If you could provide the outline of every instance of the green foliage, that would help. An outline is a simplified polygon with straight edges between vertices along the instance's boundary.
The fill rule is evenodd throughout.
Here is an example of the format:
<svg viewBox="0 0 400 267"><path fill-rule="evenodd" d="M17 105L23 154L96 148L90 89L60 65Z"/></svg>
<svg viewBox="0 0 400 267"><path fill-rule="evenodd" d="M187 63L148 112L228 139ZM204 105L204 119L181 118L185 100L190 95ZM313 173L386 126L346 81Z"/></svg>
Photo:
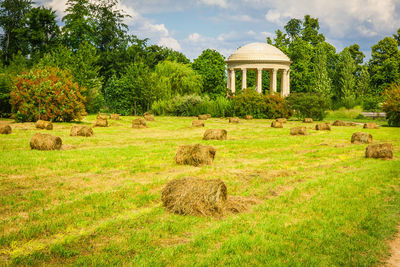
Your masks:
<svg viewBox="0 0 400 267"><path fill-rule="evenodd" d="M355 94L355 90L356 82L354 75L356 70L356 66L350 52L348 48L346 48L340 53L338 62L336 66L334 83L335 87L335 93L336 99L349 99L354 98Z"/></svg>
<svg viewBox="0 0 400 267"><path fill-rule="evenodd" d="M77 83L73 82L73 78L70 73L57 67L47 67L42 69L33 69L17 76L14 81L14 86L11 95L11 99L12 109L16 119L20 121L35 121L39 119L55 121L65 121L80 120L85 111L84 104L85 99L81 94L80 89Z"/></svg>
<svg viewBox="0 0 400 267"><path fill-rule="evenodd" d="M290 79L291 92L313 92L313 71L314 71L312 63L314 47L306 41L298 38L289 44L289 57L293 62L291 66Z"/></svg>
<svg viewBox="0 0 400 267"><path fill-rule="evenodd" d="M214 50L208 49L204 50L200 56L193 61L192 67L197 73L201 75L202 79L203 88L202 93L208 95L212 98L216 98L218 96L224 96L226 93L225 70L225 64L224 57L218 52Z"/></svg>
<svg viewBox="0 0 400 267"><path fill-rule="evenodd" d="M1 73L0 76L0 117L7 117L9 116L11 112L10 95L12 83L10 76L4 73Z"/></svg>
<svg viewBox="0 0 400 267"><path fill-rule="evenodd" d="M366 95L370 92L370 82L371 80L370 75L368 71L368 67L364 65L362 66L360 66L359 77L356 82L356 86L357 90L356 91L357 95L362 97Z"/></svg>
<svg viewBox="0 0 400 267"><path fill-rule="evenodd" d="M323 120L326 115L327 115L326 110L328 110L330 105L329 100L322 95L314 93L293 93L286 98L291 109L294 110L294 116L300 119L307 118L313 118L313 120Z"/></svg>
<svg viewBox="0 0 400 267"><path fill-rule="evenodd" d="M387 120L388 118L388 123L390 126L394 126L399 127L400 125L400 85L398 84L393 84L385 90L383 95L384 99L384 103L382 108L385 113L386 111Z"/></svg>
<svg viewBox="0 0 400 267"><path fill-rule="evenodd" d="M313 80L314 84L313 85L314 91L320 94L321 94L327 98L331 97L332 93L331 80L329 77L327 66L327 56L324 48L319 44L318 44L315 49L315 56L313 68Z"/></svg>
<svg viewBox="0 0 400 267"><path fill-rule="evenodd" d="M247 115L251 115L255 118L267 118L271 119L280 118L289 118L292 114L292 113L284 99L277 95L266 95L260 94L255 91L250 89L247 89L236 95L233 99L233 106L234 114L238 116L243 117Z"/></svg>
<svg viewBox="0 0 400 267"><path fill-rule="evenodd" d="M315 46L320 43L325 41L325 36L324 38L323 34L319 33L320 25L319 27L319 22L317 18L313 18L309 15L305 15L303 24L303 28L301 31L303 41L304 40Z"/></svg>
<svg viewBox="0 0 400 267"><path fill-rule="evenodd" d="M384 100L382 96L369 94L363 97L363 101L362 106L365 111L369 111L376 112L381 111Z"/></svg>

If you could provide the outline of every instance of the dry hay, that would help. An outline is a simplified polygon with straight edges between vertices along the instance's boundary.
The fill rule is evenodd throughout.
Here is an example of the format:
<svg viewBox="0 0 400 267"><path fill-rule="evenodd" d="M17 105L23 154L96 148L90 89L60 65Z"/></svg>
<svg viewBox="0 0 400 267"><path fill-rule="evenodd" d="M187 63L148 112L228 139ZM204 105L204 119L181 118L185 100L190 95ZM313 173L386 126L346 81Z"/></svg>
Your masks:
<svg viewBox="0 0 400 267"><path fill-rule="evenodd" d="M204 146L200 144L193 145L183 145L179 147L175 156L175 160L177 164L184 165L200 166L203 165L211 165L214 159L216 153L216 149L211 146Z"/></svg>
<svg viewBox="0 0 400 267"><path fill-rule="evenodd" d="M0 134L11 134L12 130L11 126L8 124L0 124Z"/></svg>
<svg viewBox="0 0 400 267"><path fill-rule="evenodd" d="M379 126L375 123L365 123L363 127L365 129L379 129Z"/></svg>
<svg viewBox="0 0 400 267"><path fill-rule="evenodd" d="M211 118L212 117L211 114L204 114L208 117L206 118Z"/></svg>
<svg viewBox="0 0 400 267"><path fill-rule="evenodd" d="M139 119L134 119L132 122L132 128L147 128L147 124L145 120L141 118L137 118Z"/></svg>
<svg viewBox="0 0 400 267"><path fill-rule="evenodd" d="M366 147L366 152L365 154L366 158L377 158L392 159L393 157L393 147L391 143L385 143L383 144L374 144L368 145L367 149Z"/></svg>
<svg viewBox="0 0 400 267"><path fill-rule="evenodd" d="M96 118L96 119L107 120L107 115L103 114L98 114Z"/></svg>
<svg viewBox="0 0 400 267"><path fill-rule="evenodd" d="M143 116L152 115L154 115L150 112L148 111L144 113Z"/></svg>
<svg viewBox="0 0 400 267"><path fill-rule="evenodd" d="M35 127L39 129L41 129L52 130L53 128L53 124L51 122L42 120L38 120L35 124Z"/></svg>
<svg viewBox="0 0 400 267"><path fill-rule="evenodd" d="M303 121L303 123L313 123L313 119L311 118L304 118Z"/></svg>
<svg viewBox="0 0 400 267"><path fill-rule="evenodd" d="M193 177L184 177L186 178L172 180L166 184L162 192L161 197L164 206L169 212L182 215L205 216L221 217L226 214L231 213L237 213L245 211L252 205L259 203L256 199L234 196L228 197L227 192L227 188L224 182L218 179L201 179Z"/></svg>
<svg viewBox="0 0 400 267"><path fill-rule="evenodd" d="M204 127L205 125L205 124L204 120L195 120L193 121L192 122L192 127Z"/></svg>
<svg viewBox="0 0 400 267"><path fill-rule="evenodd" d="M239 123L239 118L237 117L230 117L229 119L229 123Z"/></svg>
<svg viewBox="0 0 400 267"><path fill-rule="evenodd" d="M152 114L146 114L145 116L144 114L144 119L147 121L155 121L154 115Z"/></svg>
<svg viewBox="0 0 400 267"><path fill-rule="evenodd" d="M356 144L364 143L365 144L372 143L372 139L373 139L371 134L362 132L356 132L355 134L354 132L351 138L351 143Z"/></svg>
<svg viewBox="0 0 400 267"><path fill-rule="evenodd" d="M209 118L208 114L201 114L203 115L198 115L198 120L207 120Z"/></svg>
<svg viewBox="0 0 400 267"><path fill-rule="evenodd" d="M276 121L282 123L286 123L287 122L286 118L279 118L277 119L276 120Z"/></svg>
<svg viewBox="0 0 400 267"><path fill-rule="evenodd" d="M80 136L89 137L93 135L93 131L91 127L87 126L72 125L70 132L70 136Z"/></svg>
<svg viewBox="0 0 400 267"><path fill-rule="evenodd" d="M339 120L335 120L337 121L333 121L335 122L331 125L334 126L346 126L346 125L343 121Z"/></svg>
<svg viewBox="0 0 400 267"><path fill-rule="evenodd" d="M120 120L120 115L118 114L110 114L110 119L113 120Z"/></svg>
<svg viewBox="0 0 400 267"><path fill-rule="evenodd" d="M252 120L253 118L254 117L250 115L246 115L245 118L245 120Z"/></svg>
<svg viewBox="0 0 400 267"><path fill-rule="evenodd" d="M271 127L276 128L283 128L283 123L281 122L276 121L272 121L271 126Z"/></svg>
<svg viewBox="0 0 400 267"><path fill-rule="evenodd" d="M290 135L307 135L306 128L307 127L293 127L295 128L291 128L290 131Z"/></svg>
<svg viewBox="0 0 400 267"><path fill-rule="evenodd" d="M108 123L107 118L105 119L98 118L94 123L94 127L108 127Z"/></svg>
<svg viewBox="0 0 400 267"><path fill-rule="evenodd" d="M353 122L345 122L345 126L357 126L357 124Z"/></svg>
<svg viewBox="0 0 400 267"><path fill-rule="evenodd" d="M226 140L227 138L227 131L224 129L207 129L204 134L203 139L204 140Z"/></svg>
<svg viewBox="0 0 400 267"><path fill-rule="evenodd" d="M31 138L30 145L31 149L44 150L58 150L60 149L62 145L62 141L60 137L47 134L37 133Z"/></svg>
<svg viewBox="0 0 400 267"><path fill-rule="evenodd" d="M315 129L318 130L331 130L329 123L320 123L316 125Z"/></svg>

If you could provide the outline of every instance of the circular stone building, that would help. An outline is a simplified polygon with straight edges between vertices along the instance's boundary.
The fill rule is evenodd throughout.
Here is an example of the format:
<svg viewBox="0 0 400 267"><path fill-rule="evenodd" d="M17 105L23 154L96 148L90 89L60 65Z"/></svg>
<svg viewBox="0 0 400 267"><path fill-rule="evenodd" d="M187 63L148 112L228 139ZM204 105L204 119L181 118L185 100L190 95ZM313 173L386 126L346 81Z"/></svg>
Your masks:
<svg viewBox="0 0 400 267"><path fill-rule="evenodd" d="M285 55L282 51L275 47L266 43L250 43L240 48L226 60L228 72L227 87L235 94L235 70L242 70L242 89L247 88L247 70L256 70L256 89L260 94L262 91L262 71L266 70L270 72L270 94L273 94L277 92L277 79L278 71L281 75L281 96L283 97L290 94L290 86L289 75L291 62L288 56Z"/></svg>

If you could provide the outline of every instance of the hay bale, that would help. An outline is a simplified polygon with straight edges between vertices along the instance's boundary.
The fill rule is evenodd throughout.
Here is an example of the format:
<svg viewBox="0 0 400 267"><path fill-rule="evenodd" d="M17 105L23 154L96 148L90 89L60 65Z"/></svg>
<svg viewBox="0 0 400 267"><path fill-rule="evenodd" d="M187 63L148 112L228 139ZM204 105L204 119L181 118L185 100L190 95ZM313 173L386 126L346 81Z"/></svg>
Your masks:
<svg viewBox="0 0 400 267"><path fill-rule="evenodd" d="M177 164L184 165L200 166L203 165L211 165L214 159L216 152L216 148L209 146L204 146L200 144L194 145L183 145L179 147L175 156L175 160Z"/></svg>
<svg viewBox="0 0 400 267"><path fill-rule="evenodd" d="M62 141L60 137L47 134L37 133L31 138L30 145L31 149L44 150L58 150L60 149L62 145Z"/></svg>
<svg viewBox="0 0 400 267"><path fill-rule="evenodd" d="M239 123L239 118L237 117L230 117L229 119L229 123Z"/></svg>
<svg viewBox="0 0 400 267"><path fill-rule="evenodd" d="M253 118L254 117L250 115L246 115L245 118L247 120L252 120Z"/></svg>
<svg viewBox="0 0 400 267"><path fill-rule="evenodd" d="M379 126L375 123L365 123L363 127L365 129L379 129Z"/></svg>
<svg viewBox="0 0 400 267"><path fill-rule="evenodd" d="M150 114L146 114L145 116L144 114L144 119L147 121L155 121L154 115Z"/></svg>
<svg viewBox="0 0 400 267"><path fill-rule="evenodd" d="M345 122L345 126L353 126L351 127L356 126L357 126L357 124L353 122Z"/></svg>
<svg viewBox="0 0 400 267"><path fill-rule="evenodd" d="M150 115L154 115L149 111L148 111L144 113L143 116Z"/></svg>
<svg viewBox="0 0 400 267"><path fill-rule="evenodd" d="M307 135L306 128L307 127L293 127L295 128L291 128L290 131L290 135Z"/></svg>
<svg viewBox="0 0 400 267"><path fill-rule="evenodd" d="M138 128L136 129L142 128L146 128L148 127L146 122L145 119L139 118L138 119L134 119L132 122L132 128Z"/></svg>
<svg viewBox="0 0 400 267"><path fill-rule="evenodd" d="M354 132L351 138L351 143L356 144L364 143L365 144L372 143L372 139L373 139L371 134L362 132L356 132L355 134Z"/></svg>
<svg viewBox="0 0 400 267"><path fill-rule="evenodd" d="M120 115L118 114L110 114L110 119L115 120L120 120Z"/></svg>
<svg viewBox="0 0 400 267"><path fill-rule="evenodd" d="M283 128L283 123L281 122L276 121L272 121L271 126L271 127L276 128Z"/></svg>
<svg viewBox="0 0 400 267"><path fill-rule="evenodd" d="M205 124L204 120L195 120L193 121L192 122L192 127L204 127L205 125Z"/></svg>
<svg viewBox="0 0 400 267"><path fill-rule="evenodd" d="M316 125L315 129L318 130L331 130L329 123L320 123Z"/></svg>
<svg viewBox="0 0 400 267"><path fill-rule="evenodd" d="M39 120L35 123L35 127L39 129L41 129L52 130L53 128L53 124L49 121Z"/></svg>
<svg viewBox="0 0 400 267"><path fill-rule="evenodd" d="M11 125L5 124L0 124L0 134L11 134L12 130L13 129L9 126Z"/></svg>
<svg viewBox="0 0 400 267"><path fill-rule="evenodd" d="M313 119L311 118L304 118L303 121L303 123L313 123Z"/></svg>
<svg viewBox="0 0 400 267"><path fill-rule="evenodd" d="M108 123L107 118L105 119L98 118L98 120L97 118L94 124L94 127L108 127Z"/></svg>
<svg viewBox="0 0 400 267"><path fill-rule="evenodd" d="M98 114L96 118L96 119L107 120L107 115L102 114Z"/></svg>
<svg viewBox="0 0 400 267"><path fill-rule="evenodd" d="M276 120L276 121L282 123L286 123L287 122L286 118L279 118L277 119Z"/></svg>
<svg viewBox="0 0 400 267"><path fill-rule="evenodd" d="M333 121L335 122L331 125L334 126L346 126L346 125L343 121L339 120L335 120L337 121Z"/></svg>
<svg viewBox="0 0 400 267"><path fill-rule="evenodd" d="M212 117L211 114L204 114L208 117L206 118L211 118Z"/></svg>
<svg viewBox="0 0 400 267"><path fill-rule="evenodd" d="M203 115L198 115L198 120L203 120L203 121L208 119L209 118L207 114L201 114Z"/></svg>
<svg viewBox="0 0 400 267"><path fill-rule="evenodd" d="M367 149L366 147L366 152L365 154L366 158L377 158L392 159L393 157L393 147L391 143L385 143L383 144L374 144L368 145Z"/></svg>
<svg viewBox="0 0 400 267"><path fill-rule="evenodd" d="M93 131L91 127L87 126L72 125L70 132L70 136L80 136L89 137L93 135Z"/></svg>
<svg viewBox="0 0 400 267"><path fill-rule="evenodd" d="M226 140L227 138L227 131L224 129L209 129L205 131L203 138L203 140Z"/></svg>
<svg viewBox="0 0 400 267"><path fill-rule="evenodd" d="M221 180L217 179L208 180L191 177L187 177L180 179L175 179L168 182L162 191L161 199L165 208L172 213L184 215L210 216L214 216L222 214L224 205L227 198L227 187Z"/></svg>

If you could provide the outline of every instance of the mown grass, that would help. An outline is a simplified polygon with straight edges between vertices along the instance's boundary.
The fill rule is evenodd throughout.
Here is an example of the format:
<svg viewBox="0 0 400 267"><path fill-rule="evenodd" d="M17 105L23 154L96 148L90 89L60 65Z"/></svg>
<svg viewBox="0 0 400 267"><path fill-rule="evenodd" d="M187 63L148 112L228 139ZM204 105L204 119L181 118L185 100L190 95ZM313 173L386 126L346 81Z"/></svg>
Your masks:
<svg viewBox="0 0 400 267"><path fill-rule="evenodd" d="M94 129L95 135L89 138L69 136L70 123L57 123L50 133L61 137L70 150L54 151L31 151L29 145L30 137L39 130L34 129L33 124L12 124L13 134L0 136L0 265L135 265L139 266L196 265L329 266L355 265L360 266L380 265L389 254L386 240L392 238L400 218L400 132L398 128L381 127L377 130L364 130L359 127L333 127L331 132L313 130L314 124L307 124L309 136L289 136L289 128L306 124L290 120L282 129L270 128L270 120L243 121L239 124L229 124L226 119L214 118L206 121L206 128L224 128L228 130L228 141L202 141L203 128L190 128L192 118L157 117L146 129L130 129L132 117L123 117L121 121L111 121L111 127ZM227 185L229 194L259 198L261 202L248 212L219 219L168 214L162 207L160 196L163 187L169 180L186 176L222 179ZM206 143L217 148L217 154L213 166L194 167L175 165L173 158L179 144ZM396 157L392 160L364 159L365 145L350 145L351 134L357 131L371 132L375 142L393 142ZM95 116L88 116L83 123L89 124L94 121Z"/></svg>

